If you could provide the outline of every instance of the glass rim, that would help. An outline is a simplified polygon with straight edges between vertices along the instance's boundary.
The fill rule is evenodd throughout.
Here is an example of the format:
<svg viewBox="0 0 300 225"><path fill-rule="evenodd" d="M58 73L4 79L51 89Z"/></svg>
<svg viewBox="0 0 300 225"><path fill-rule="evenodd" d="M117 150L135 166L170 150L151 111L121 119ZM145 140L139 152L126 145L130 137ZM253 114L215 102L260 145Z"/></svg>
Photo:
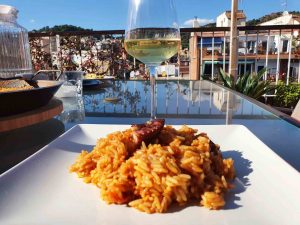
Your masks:
<svg viewBox="0 0 300 225"><path fill-rule="evenodd" d="M129 1L128 6L129 4L127 15L127 20L125 28L125 34L129 31L131 31L135 29L147 28L148 29L160 29L158 28L164 29L168 28L175 29L179 31L180 31L180 27L178 19L177 11L175 5L174 0L157 0L157 2L166 1L164 2L169 1L170 3L169 7L173 14L171 17L173 18L173 19L172 23L169 23L169 26L165 26L157 25L159 26L152 25L148 26L140 25L140 26L135 24L133 21L136 21L136 18L132 15L134 15L133 11L137 12L138 6L135 7L135 10L131 9L134 4L141 4L139 3L147 0L129 0L128 3ZM149 2L154 1L152 0L148 0Z"/></svg>
<svg viewBox="0 0 300 225"><path fill-rule="evenodd" d="M0 5L0 15L14 15L12 16L17 17L18 12L19 12L15 7L8 5Z"/></svg>

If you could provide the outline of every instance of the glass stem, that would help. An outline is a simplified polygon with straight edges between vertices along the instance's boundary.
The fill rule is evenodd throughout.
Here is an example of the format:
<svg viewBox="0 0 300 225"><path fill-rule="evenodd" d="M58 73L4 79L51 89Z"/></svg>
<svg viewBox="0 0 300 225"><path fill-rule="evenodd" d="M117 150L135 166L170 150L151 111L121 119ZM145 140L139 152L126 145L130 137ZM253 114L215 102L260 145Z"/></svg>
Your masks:
<svg viewBox="0 0 300 225"><path fill-rule="evenodd" d="M156 89L156 83L155 79L156 71L156 66L149 66L150 74L150 78L151 94L151 120L155 119L156 117L156 97L155 93Z"/></svg>

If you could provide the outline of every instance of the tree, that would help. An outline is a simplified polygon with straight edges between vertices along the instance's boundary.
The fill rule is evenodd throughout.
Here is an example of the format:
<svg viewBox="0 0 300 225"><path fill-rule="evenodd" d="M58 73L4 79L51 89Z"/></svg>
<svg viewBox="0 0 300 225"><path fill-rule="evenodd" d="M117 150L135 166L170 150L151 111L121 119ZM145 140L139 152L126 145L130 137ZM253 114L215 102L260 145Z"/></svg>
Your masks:
<svg viewBox="0 0 300 225"><path fill-rule="evenodd" d="M216 27L216 23L214 21L213 23L209 23L203 26L206 27Z"/></svg>
<svg viewBox="0 0 300 225"><path fill-rule="evenodd" d="M61 32L78 31L92 31L92 29L86 29L78 26L70 25L64 24L66 25L56 25L52 27L47 26L43 27L42 28L37 30L33 30L32 32Z"/></svg>
<svg viewBox="0 0 300 225"><path fill-rule="evenodd" d="M257 19L254 19L247 21L247 25L250 26L255 26L262 23L269 21L278 17L282 16L282 12L273 12L275 13L271 13L267 15L265 15ZM289 11L290 14L300 16L300 11Z"/></svg>

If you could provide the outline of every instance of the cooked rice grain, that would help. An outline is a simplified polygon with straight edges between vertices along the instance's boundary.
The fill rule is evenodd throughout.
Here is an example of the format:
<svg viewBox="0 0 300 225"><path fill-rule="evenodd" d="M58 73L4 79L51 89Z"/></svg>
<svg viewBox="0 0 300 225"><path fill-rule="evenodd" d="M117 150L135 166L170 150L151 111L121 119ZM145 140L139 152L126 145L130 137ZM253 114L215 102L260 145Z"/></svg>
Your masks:
<svg viewBox="0 0 300 225"><path fill-rule="evenodd" d="M83 178L85 182L90 182L98 186L101 190L101 196L107 203L122 204L126 204L139 210L148 213L159 213L166 212L172 202L176 202L181 205L185 204L191 199L198 199L201 205L210 209L221 209L225 204L223 196L232 186L230 182L235 176L233 161L232 159L223 159L218 145L212 148L211 142L207 135L203 133L197 135L197 130L184 126L181 129L177 130L170 126L166 126L161 132L157 139L147 146L143 142L139 150L136 149L133 143L132 128L122 132L116 132L98 140L96 145L90 153L83 150L70 169L71 172L76 172L80 178Z"/></svg>

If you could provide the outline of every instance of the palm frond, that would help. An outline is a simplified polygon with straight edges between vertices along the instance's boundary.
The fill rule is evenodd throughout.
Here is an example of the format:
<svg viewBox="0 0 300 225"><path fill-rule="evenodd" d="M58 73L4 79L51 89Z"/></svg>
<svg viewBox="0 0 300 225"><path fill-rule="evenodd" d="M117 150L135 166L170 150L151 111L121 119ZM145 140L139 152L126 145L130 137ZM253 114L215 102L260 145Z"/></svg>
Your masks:
<svg viewBox="0 0 300 225"><path fill-rule="evenodd" d="M251 74L249 72L242 76L240 76L235 82L233 77L226 73L221 69L220 70L221 78L224 84L224 86L232 89L249 96L250 97L257 99L259 98L268 92L274 89L269 81L262 81L263 76L266 72L266 68L265 68L261 70L256 74L255 73Z"/></svg>
<svg viewBox="0 0 300 225"><path fill-rule="evenodd" d="M222 76L220 76L224 84L224 86L232 89L234 88L234 81L233 77L223 71L222 67L220 70L220 75Z"/></svg>

